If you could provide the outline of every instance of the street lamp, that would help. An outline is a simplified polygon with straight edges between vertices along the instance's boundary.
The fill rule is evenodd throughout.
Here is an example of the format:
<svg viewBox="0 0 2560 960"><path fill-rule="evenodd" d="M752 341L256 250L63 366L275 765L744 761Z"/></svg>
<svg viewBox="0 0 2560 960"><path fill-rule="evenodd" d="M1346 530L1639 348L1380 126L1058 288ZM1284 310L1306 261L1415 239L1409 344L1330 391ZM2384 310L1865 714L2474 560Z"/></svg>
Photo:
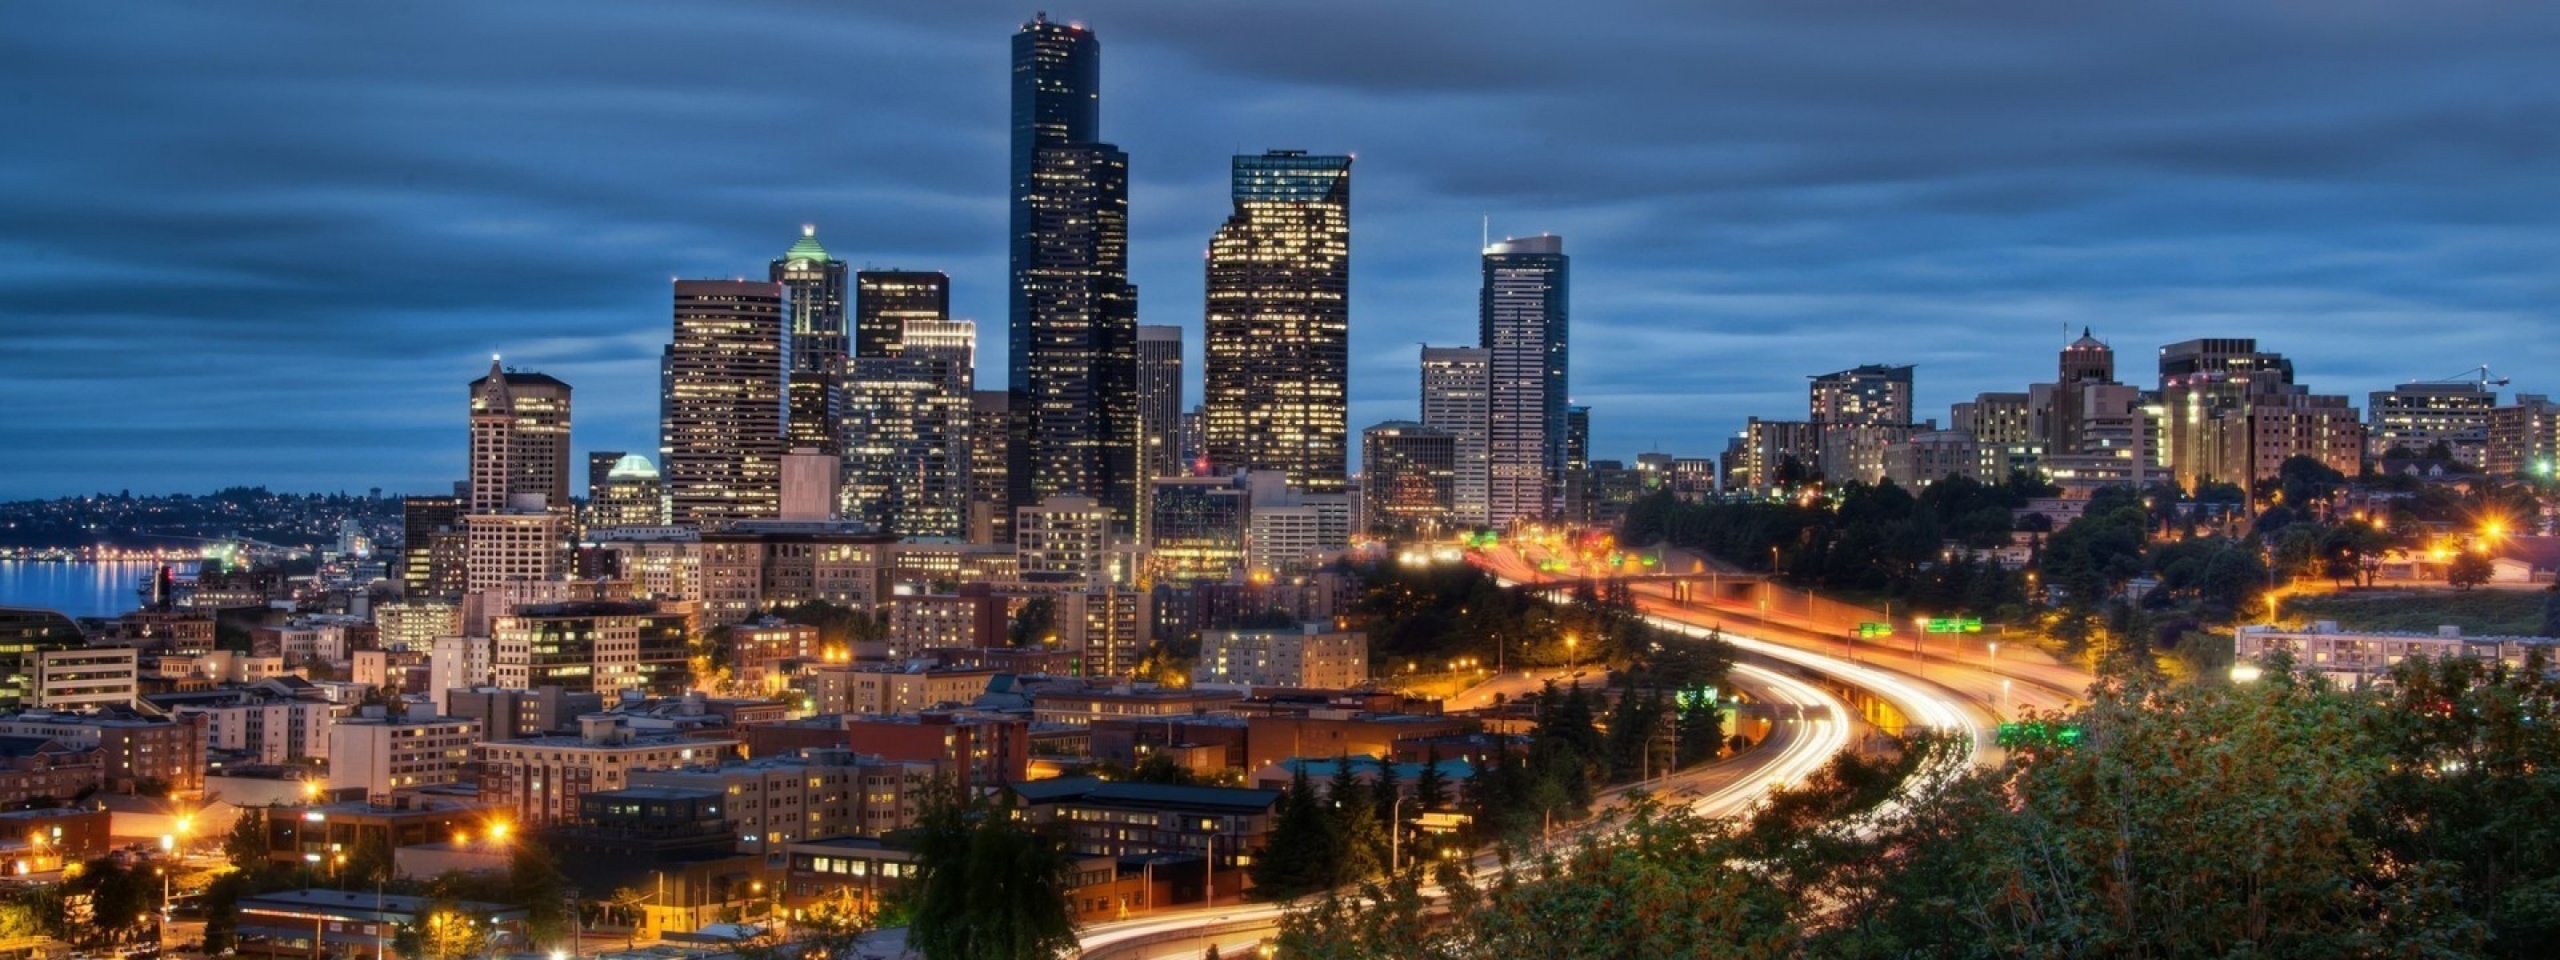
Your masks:
<svg viewBox="0 0 2560 960"><path fill-rule="evenodd" d="M158 940L161 951L165 953L168 948L168 929L172 915L171 908L171 868L175 862L170 859L177 846L177 840L174 834L164 834L159 838L164 860L159 869L163 880L163 902ZM185 822L182 818L179 823L182 830Z"/></svg>
<svg viewBox="0 0 2560 960"><path fill-rule="evenodd" d="M1568 650L1568 657L1567 674L1573 673L1576 653L1578 649L1578 636L1568 633L1565 638L1566 645Z"/></svg>

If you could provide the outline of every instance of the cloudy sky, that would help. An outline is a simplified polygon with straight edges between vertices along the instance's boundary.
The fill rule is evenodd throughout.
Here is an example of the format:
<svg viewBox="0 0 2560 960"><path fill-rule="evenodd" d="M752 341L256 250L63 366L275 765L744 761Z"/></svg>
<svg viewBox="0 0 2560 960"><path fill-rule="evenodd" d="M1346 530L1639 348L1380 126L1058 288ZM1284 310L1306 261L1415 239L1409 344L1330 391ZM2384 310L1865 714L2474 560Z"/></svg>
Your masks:
<svg viewBox="0 0 2560 960"><path fill-rule="evenodd" d="M2092 325L2139 380L2159 343L2199 336L2252 336L2292 356L2315 389L2353 394L2487 363L2527 392L2560 388L2560 8L2549 0L2169 0L2100 4L2021 0L1469 2L1097 0L1048 13L1094 27L1104 46L1104 133L1133 157L1133 270L1145 322L1199 329L1202 248L1225 211L1226 157L1276 147L1355 153L1352 427L1413 413L1415 344L1472 341L1479 232L1564 234L1574 257L1573 393L1594 408L1595 454L1713 453L1748 415L1802 416L1805 375L1866 362L1917 363L1923 410L2047 376L2064 331ZM575 385L578 447L651 450L670 277L759 275L806 221L848 261L951 272L957 312L981 321L981 386L1002 386L1007 37L1034 8L973 1L169 2L27 0L0 41L0 451L0 496L191 491L244 482L296 489L430 491L462 472L465 389L494 352Z"/></svg>

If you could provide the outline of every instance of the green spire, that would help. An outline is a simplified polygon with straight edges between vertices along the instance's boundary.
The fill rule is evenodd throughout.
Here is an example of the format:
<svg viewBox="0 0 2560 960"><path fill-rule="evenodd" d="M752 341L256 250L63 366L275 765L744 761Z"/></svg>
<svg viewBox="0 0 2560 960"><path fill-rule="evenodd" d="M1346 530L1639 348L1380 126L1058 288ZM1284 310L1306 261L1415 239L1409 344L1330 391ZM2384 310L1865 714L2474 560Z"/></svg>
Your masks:
<svg viewBox="0 0 2560 960"><path fill-rule="evenodd" d="M824 262L834 259L816 239L814 225L803 225L801 238L788 249L781 259L785 261L802 260L817 262Z"/></svg>

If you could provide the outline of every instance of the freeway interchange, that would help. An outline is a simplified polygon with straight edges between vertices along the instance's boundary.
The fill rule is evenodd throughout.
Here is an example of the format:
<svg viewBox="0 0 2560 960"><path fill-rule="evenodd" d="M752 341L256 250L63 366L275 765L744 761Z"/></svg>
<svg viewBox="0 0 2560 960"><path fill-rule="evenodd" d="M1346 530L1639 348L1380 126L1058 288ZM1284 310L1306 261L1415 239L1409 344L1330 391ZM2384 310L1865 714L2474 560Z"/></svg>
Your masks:
<svg viewBox="0 0 2560 960"><path fill-rule="evenodd" d="M2053 709L2070 705L2089 680L2077 671L2014 653L2004 662L1991 650L1970 657L1957 643L1855 646L1794 624L1756 618L1725 605L1687 601L1656 585L1633 590L1641 614L1657 627L1694 636L1716 631L1740 653L1731 682L1774 710L1771 731L1758 748L1734 758L1657 778L1637 787L1712 818L1744 815L1770 791L1800 782L1850 745L1865 722L1860 710L1834 690L1848 690L1882 704L1910 725L1957 733L1963 746L1954 763L1992 763L1998 755L1993 732L2001 721L2024 709ZM1226 956L1247 956L1275 935L1291 904L1243 901L1089 926L1080 933L1083 956L1100 960L1165 960L1200 957L1213 944ZM1470 561L1510 587L1576 578L1549 577L1519 551L1496 547L1471 552ZM1515 697L1552 679L1572 683L1569 674L1515 671L1497 676L1459 698L1465 706L1479 706L1495 692ZM1498 868L1489 851L1469 863L1480 874ZM1623 800L1630 787L1603 794L1602 804Z"/></svg>

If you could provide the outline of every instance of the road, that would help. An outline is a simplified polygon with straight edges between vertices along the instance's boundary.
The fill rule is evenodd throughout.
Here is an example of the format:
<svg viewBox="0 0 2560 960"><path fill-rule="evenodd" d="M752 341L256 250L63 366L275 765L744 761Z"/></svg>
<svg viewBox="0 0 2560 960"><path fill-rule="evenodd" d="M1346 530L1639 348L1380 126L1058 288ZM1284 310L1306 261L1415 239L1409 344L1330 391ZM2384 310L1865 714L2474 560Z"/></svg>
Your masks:
<svg viewBox="0 0 2560 960"><path fill-rule="evenodd" d="M1847 705L1825 690L1779 671L1755 664L1739 664L1733 682L1786 715L1756 749L1739 757L1660 778L1643 785L1648 791L1675 801L1684 801L1703 816L1731 816L1741 813L1773 787L1798 783L1847 746L1854 721ZM1214 943L1225 956L1250 957L1255 946L1275 935L1288 904L1251 902L1174 911L1138 919L1091 925L1080 932L1084 957L1114 960L1192 960ZM1479 874L1499 869L1491 852L1480 854L1470 865ZM1630 788L1617 788L1601 796L1602 803L1623 801Z"/></svg>
<svg viewBox="0 0 2560 960"><path fill-rule="evenodd" d="M1676 603L1664 590L1637 590L1637 605L1648 621L1662 628L1700 637L1714 630L1745 655L1872 693L1890 704L1914 725L1955 732L1967 746L1954 760L1956 766L1986 762L1997 756L1995 725L2023 707L2065 707L2086 684L2085 675L2048 663L1996 659L1986 647L1980 659L1966 657L1958 641L1892 648L1844 643L1820 633L1818 626L1755 621L1725 607ZM1725 817L1743 812L1772 789L1800 781L1848 746L1857 721L1848 706L1824 689L1758 663L1744 662L1735 666L1735 684L1755 689L1765 702L1799 710L1797 719L1776 725L1767 741L1750 755L1682 774L1654 785L1661 795L1689 801L1700 814ZM1274 933L1287 905L1252 903L1190 910L1089 927L1082 933L1083 955L1101 960L1166 960L1196 958L1214 943L1223 955L1244 956ZM1554 673L1511 672L1497 675L1457 696L1454 707L1482 707L1497 691L1509 698L1536 689ZM1550 579L1517 554L1505 550L1480 553L1473 559L1507 585ZM1471 863L1478 872L1491 868L1489 853Z"/></svg>

